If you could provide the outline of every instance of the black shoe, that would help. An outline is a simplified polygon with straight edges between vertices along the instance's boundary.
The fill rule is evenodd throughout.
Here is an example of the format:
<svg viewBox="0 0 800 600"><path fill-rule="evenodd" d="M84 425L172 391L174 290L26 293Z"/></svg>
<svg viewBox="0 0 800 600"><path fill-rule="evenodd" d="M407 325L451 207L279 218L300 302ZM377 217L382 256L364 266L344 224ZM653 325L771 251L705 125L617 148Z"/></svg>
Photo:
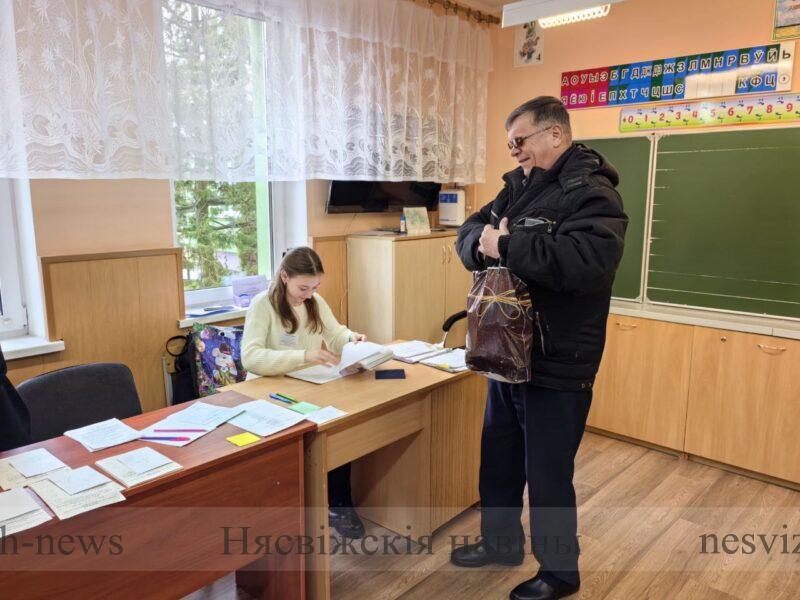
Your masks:
<svg viewBox="0 0 800 600"><path fill-rule="evenodd" d="M509 566L519 566L524 560L524 551L521 550L517 551L500 553L491 549L486 542L482 540L476 544L468 545L454 549L451 554L451 563L457 566L471 568L482 567L489 564L497 564Z"/></svg>
<svg viewBox="0 0 800 600"><path fill-rule="evenodd" d="M365 530L364 526L354 508L349 507L329 507L328 513L329 515L329 523L343 538L358 539L364 538Z"/></svg>
<svg viewBox="0 0 800 600"><path fill-rule="evenodd" d="M549 600L562 598L578 592L579 586L571 586L566 584L555 587L546 582L538 576L521 583L512 590L509 596L510 600Z"/></svg>

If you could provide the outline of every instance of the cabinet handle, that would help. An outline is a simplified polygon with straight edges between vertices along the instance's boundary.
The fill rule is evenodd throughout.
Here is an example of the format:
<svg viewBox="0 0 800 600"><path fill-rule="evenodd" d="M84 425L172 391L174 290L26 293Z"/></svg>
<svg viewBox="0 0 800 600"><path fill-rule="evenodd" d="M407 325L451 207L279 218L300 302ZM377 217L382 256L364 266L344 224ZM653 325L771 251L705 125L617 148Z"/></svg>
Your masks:
<svg viewBox="0 0 800 600"><path fill-rule="evenodd" d="M769 354L780 354L788 349L785 347L770 346L768 345L759 343L757 344L758 348L765 352Z"/></svg>
<svg viewBox="0 0 800 600"><path fill-rule="evenodd" d="M452 247L448 246L446 246L447 254L447 259L448 265L452 260L453 255L453 251Z"/></svg>
<svg viewBox="0 0 800 600"><path fill-rule="evenodd" d="M446 260L446 247L442 245L442 249L441 264L445 264Z"/></svg>
<svg viewBox="0 0 800 600"><path fill-rule="evenodd" d="M616 324L621 330L625 331L629 331L637 328L639 326L635 324L627 324L619 322L616 322Z"/></svg>

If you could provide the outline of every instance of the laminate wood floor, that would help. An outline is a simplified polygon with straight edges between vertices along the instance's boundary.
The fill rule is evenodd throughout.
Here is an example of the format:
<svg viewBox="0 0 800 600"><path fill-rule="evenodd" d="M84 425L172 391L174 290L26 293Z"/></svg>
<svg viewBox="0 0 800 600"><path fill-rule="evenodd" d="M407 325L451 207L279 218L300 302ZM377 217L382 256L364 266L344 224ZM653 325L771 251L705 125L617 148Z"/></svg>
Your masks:
<svg viewBox="0 0 800 600"><path fill-rule="evenodd" d="M800 600L800 492L756 480L612 438L587 432L577 457L575 481L578 500L582 587L572 599L658 599L747 600L751 599ZM531 554L521 566L512 568L491 567L475 570L459 568L448 563L452 536L478 536L480 521L479 509L469 509L434 535L431 553L394 555L350 553L331 557L332 589L335 600L495 600L505 599L516 584L534 575L539 566ZM230 577L227 585L220 584L214 593L203 592L197 598L237 598ZM379 538L393 533L367 522L368 533ZM527 509L522 516L527 531ZM402 551L406 544L394 544Z"/></svg>

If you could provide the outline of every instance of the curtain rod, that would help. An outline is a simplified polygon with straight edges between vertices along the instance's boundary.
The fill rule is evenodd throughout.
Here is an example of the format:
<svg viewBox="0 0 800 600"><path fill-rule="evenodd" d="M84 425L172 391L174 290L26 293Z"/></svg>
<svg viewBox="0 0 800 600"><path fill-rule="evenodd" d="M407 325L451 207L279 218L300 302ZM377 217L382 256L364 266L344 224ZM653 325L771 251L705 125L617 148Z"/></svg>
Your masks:
<svg viewBox="0 0 800 600"><path fill-rule="evenodd" d="M454 1L448 0L427 0L429 5L437 4L444 7L445 13L451 10L456 14L461 12L469 19L475 20L479 23L484 22L488 24L500 24L500 19L497 17L488 13L484 13L470 7L463 6Z"/></svg>

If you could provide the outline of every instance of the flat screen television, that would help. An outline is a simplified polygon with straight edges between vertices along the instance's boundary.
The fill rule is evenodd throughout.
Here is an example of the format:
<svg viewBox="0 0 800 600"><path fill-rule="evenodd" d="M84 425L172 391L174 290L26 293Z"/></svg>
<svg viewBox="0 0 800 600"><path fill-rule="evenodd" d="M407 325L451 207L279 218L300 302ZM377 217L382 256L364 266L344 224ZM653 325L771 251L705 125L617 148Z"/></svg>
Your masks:
<svg viewBox="0 0 800 600"><path fill-rule="evenodd" d="M430 210L436 210L438 206L438 194L442 184L427 182L354 181L339 181L335 180L331 182L327 206L327 213L389 212L401 212L404 207L418 207L423 206Z"/></svg>

